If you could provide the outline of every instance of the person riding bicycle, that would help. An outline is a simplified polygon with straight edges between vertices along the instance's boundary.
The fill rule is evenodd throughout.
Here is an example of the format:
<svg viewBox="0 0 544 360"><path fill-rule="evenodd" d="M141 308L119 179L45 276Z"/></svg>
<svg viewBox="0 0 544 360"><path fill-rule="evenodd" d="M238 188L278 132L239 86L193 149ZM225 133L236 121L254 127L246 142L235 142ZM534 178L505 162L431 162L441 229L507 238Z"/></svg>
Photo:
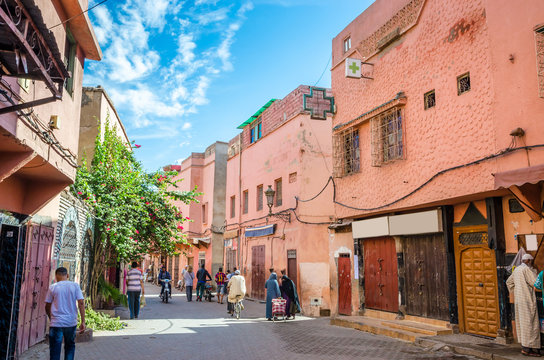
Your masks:
<svg viewBox="0 0 544 360"><path fill-rule="evenodd" d="M240 271L236 270L234 274L230 279L227 286L228 288L228 302L235 304L236 302L240 302L241 309L244 309L242 301L245 296L246 292L245 278L240 275Z"/></svg>
<svg viewBox="0 0 544 360"><path fill-rule="evenodd" d="M204 294L206 286L206 282L212 280L211 276L207 270L205 268L205 264L202 264L200 269L198 270L196 275L197 281L197 286L196 290L197 294L197 301L198 301L202 302L202 298Z"/></svg>
<svg viewBox="0 0 544 360"><path fill-rule="evenodd" d="M162 280L166 279L171 280L171 276L167 270L165 265L163 265L160 272L159 273L158 277L158 281L161 286L161 291L159 297L162 297L164 290L165 286L165 282ZM170 296L171 298L171 286L170 281L168 284Z"/></svg>

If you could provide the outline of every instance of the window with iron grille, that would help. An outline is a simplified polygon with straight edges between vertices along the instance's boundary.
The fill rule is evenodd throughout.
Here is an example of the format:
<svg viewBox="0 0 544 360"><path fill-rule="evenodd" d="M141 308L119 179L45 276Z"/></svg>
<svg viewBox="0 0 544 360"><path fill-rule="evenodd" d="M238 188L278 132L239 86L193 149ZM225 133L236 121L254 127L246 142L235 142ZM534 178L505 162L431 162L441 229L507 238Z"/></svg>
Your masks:
<svg viewBox="0 0 544 360"><path fill-rule="evenodd" d="M426 110L435 106L436 102L435 94L435 90L432 90L424 94L424 109Z"/></svg>
<svg viewBox="0 0 544 360"><path fill-rule="evenodd" d="M248 213L248 203L249 199L248 190L245 190L243 193L243 213L246 214Z"/></svg>
<svg viewBox="0 0 544 360"><path fill-rule="evenodd" d="M275 180L275 206L281 206L282 204L282 179L280 178Z"/></svg>
<svg viewBox="0 0 544 360"><path fill-rule="evenodd" d="M404 155L403 134L403 114L402 109L397 107L387 111L371 119L371 126L372 132L371 136L372 144L372 166L380 166L389 162L400 159L403 159Z"/></svg>
<svg viewBox="0 0 544 360"><path fill-rule="evenodd" d="M359 133L358 129L353 128L349 128L333 136L334 165L333 170L334 176L340 177L360 172L360 146Z"/></svg>
<svg viewBox="0 0 544 360"><path fill-rule="evenodd" d="M263 210L263 184L257 186L257 188L256 194L257 194L256 198L257 206L257 211L259 211Z"/></svg>
<svg viewBox="0 0 544 360"><path fill-rule="evenodd" d="M230 214L231 218L234 218L235 216L235 196L231 196L230 201Z"/></svg>
<svg viewBox="0 0 544 360"><path fill-rule="evenodd" d="M471 88L470 77L470 73L466 73L457 77L457 81L458 95L460 95L466 92L468 92Z"/></svg>
<svg viewBox="0 0 544 360"><path fill-rule="evenodd" d="M544 98L544 26L536 29L535 32L537 67L538 87L539 97Z"/></svg>

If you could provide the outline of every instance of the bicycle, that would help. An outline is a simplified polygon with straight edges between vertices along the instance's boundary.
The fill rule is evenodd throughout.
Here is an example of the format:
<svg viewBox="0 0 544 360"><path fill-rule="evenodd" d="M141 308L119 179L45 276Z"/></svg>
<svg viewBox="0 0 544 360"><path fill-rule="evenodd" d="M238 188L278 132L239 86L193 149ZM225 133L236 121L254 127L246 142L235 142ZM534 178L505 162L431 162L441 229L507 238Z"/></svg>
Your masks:
<svg viewBox="0 0 544 360"><path fill-rule="evenodd" d="M242 308L241 301L242 300L238 301L234 304L234 314L237 320L238 319L239 319L241 314Z"/></svg>

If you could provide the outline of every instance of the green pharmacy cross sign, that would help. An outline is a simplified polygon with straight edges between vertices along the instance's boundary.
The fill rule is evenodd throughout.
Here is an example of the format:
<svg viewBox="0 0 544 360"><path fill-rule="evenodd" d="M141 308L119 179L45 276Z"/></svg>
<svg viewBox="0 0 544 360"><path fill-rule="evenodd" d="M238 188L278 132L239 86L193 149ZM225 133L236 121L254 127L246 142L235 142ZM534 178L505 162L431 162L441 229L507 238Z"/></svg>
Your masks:
<svg viewBox="0 0 544 360"><path fill-rule="evenodd" d="M334 114L334 97L326 95L327 89L323 88L314 87L310 86L310 94L303 94L303 109L306 111L310 111L310 115L311 119L326 120L327 118L327 113Z"/></svg>

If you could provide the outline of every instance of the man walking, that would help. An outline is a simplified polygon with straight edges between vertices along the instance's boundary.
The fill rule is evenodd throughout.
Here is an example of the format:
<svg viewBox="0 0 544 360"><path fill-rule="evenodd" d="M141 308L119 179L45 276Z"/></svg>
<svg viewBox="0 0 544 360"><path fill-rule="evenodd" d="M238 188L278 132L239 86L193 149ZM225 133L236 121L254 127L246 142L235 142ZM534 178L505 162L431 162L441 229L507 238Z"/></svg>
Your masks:
<svg viewBox="0 0 544 360"><path fill-rule="evenodd" d="M205 264L202 264L200 269L198 270L196 275L197 279L197 290L196 288L197 296L197 301L203 302L202 301L202 297L204 293L205 289L205 286L207 279L212 280L211 276L207 270L205 268Z"/></svg>
<svg viewBox="0 0 544 360"><path fill-rule="evenodd" d="M223 304L223 297L225 293L225 289L226 275L227 274L223 273L223 268L219 266L219 270L218 272L215 276L215 281L217 285L217 289L218 303Z"/></svg>
<svg viewBox="0 0 544 360"><path fill-rule="evenodd" d="M50 360L60 360L63 337L65 346L64 351L65 353L64 360L73 360L75 355L75 341L78 318L78 308L81 319L81 323L79 329L82 334L85 330L85 309L84 298L81 290L79 284L68 280L68 274L67 269L63 267L58 267L55 272L55 276L56 282L50 286L45 299L45 310L50 322L49 336L50 352Z"/></svg>
<svg viewBox="0 0 544 360"><path fill-rule="evenodd" d="M142 275L141 271L137 268L138 266L137 262L132 262L131 266L131 270L127 274L126 282L127 288L127 293L130 316L130 319L138 318L139 314L140 306L140 294L145 296L144 288L144 284L142 279Z"/></svg>
<svg viewBox="0 0 544 360"><path fill-rule="evenodd" d="M522 256L522 264L515 268L511 276L507 279L506 284L510 293L514 292L514 299L516 319L515 318L518 340L522 346L521 354L529 356L540 356L540 331L534 284L537 277L536 271L532 266L533 258L529 253Z"/></svg>

